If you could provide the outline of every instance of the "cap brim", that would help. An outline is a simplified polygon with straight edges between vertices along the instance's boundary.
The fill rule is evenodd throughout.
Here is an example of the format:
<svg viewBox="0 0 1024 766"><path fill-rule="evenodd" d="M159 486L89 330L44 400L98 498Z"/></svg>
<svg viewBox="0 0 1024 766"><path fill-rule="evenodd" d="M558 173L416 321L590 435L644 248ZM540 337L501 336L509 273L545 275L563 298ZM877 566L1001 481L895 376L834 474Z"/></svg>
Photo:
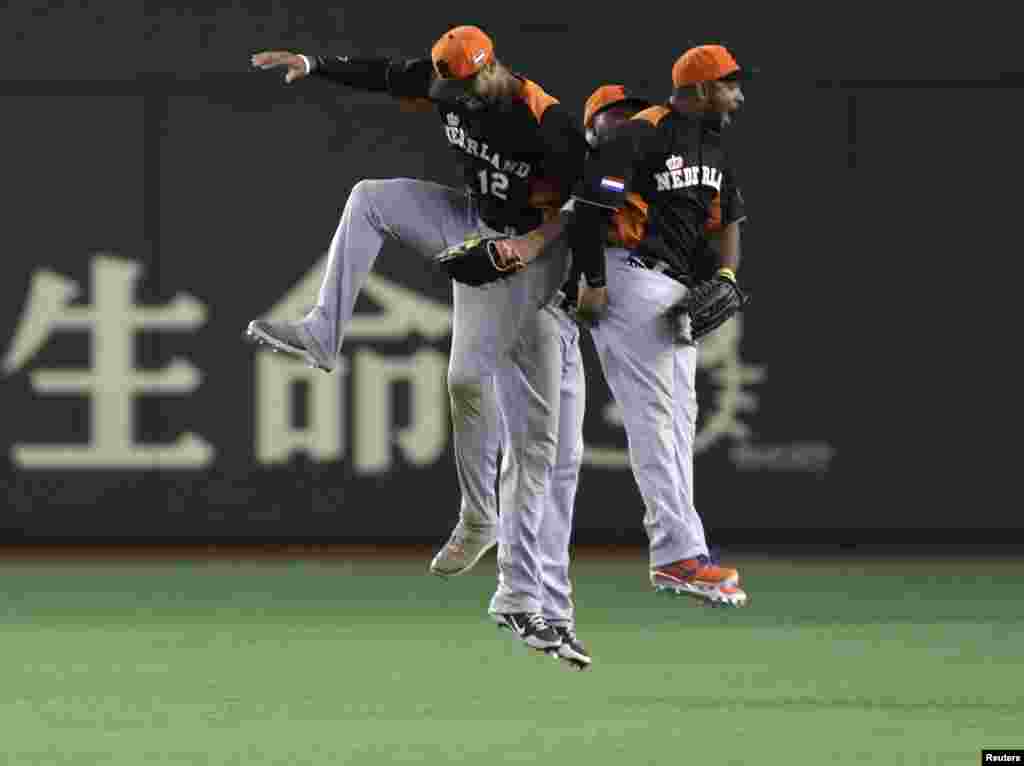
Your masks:
<svg viewBox="0 0 1024 766"><path fill-rule="evenodd" d="M641 110L654 106L654 102L644 98L636 96L629 96L625 98L604 104L592 113L588 124L592 124L593 121L598 115L615 108L624 107L634 107Z"/></svg>
<svg viewBox="0 0 1024 766"><path fill-rule="evenodd" d="M726 82L736 81L750 81L759 72L759 68L749 67L743 67L719 79Z"/></svg>

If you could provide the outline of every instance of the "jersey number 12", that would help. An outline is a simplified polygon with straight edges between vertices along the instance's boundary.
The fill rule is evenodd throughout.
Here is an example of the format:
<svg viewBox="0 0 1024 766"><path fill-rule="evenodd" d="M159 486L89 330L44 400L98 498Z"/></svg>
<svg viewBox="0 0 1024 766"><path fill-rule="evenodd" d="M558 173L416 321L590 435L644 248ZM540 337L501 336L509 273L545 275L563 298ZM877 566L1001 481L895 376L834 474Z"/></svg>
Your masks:
<svg viewBox="0 0 1024 766"><path fill-rule="evenodd" d="M507 191L509 184L509 179L505 173L496 171L489 171L483 168L477 174L480 181L482 194L489 194L503 200L508 200Z"/></svg>

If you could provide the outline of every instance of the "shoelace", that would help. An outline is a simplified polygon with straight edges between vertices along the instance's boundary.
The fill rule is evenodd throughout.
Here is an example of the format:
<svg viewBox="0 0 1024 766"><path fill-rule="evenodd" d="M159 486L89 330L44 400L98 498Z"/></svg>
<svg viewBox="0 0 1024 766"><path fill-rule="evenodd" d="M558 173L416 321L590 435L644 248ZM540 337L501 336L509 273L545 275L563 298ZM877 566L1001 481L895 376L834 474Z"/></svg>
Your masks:
<svg viewBox="0 0 1024 766"><path fill-rule="evenodd" d="M545 630L550 627L543 616L539 614L532 614L527 619L528 625L536 632Z"/></svg>

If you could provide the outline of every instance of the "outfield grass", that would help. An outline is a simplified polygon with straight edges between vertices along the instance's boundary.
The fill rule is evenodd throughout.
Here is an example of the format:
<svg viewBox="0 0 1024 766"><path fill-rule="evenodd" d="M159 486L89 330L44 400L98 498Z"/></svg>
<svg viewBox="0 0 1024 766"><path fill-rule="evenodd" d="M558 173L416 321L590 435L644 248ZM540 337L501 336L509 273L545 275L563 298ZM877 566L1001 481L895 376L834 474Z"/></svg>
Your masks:
<svg viewBox="0 0 1024 766"><path fill-rule="evenodd" d="M790 561L751 557L739 559L752 602L746 611L710 610L649 592L642 553L607 561L580 554L575 567L580 633L596 656L592 671L574 674L546 656L532 654L486 621L485 608L493 586L493 553L469 576L443 581L425 574L427 559L336 558L326 561L155 561L151 563L8 561L0 566L5 592L0 598L0 765L347 764L490 762L573 764L977 764L982 747L1024 747L1024 565L1017 561L899 560Z"/></svg>

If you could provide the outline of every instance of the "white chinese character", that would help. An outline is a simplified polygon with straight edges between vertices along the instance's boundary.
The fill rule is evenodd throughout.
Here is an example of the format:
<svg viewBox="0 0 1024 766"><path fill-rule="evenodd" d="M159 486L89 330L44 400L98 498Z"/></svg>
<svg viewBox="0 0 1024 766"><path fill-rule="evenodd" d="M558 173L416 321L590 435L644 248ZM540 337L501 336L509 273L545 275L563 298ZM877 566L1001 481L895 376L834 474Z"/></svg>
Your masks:
<svg viewBox="0 0 1024 766"><path fill-rule="evenodd" d="M13 341L1 365L6 375L20 370L42 347L52 332L64 329L86 329L92 334L90 369L52 369L32 371L30 378L33 389L44 394L80 393L90 399L92 431L87 444L13 445L12 458L16 465L26 468L199 468L211 463L215 450L196 434L183 433L173 445L140 444L135 441L135 398L141 393L189 393L200 384L202 374L184 359L176 358L162 370L137 370L134 356L135 334L140 330L187 331L204 324L205 307L191 296L179 294L165 307L137 306L134 302L135 286L143 267L127 259L102 254L92 257L93 302L91 306L70 305L82 292L77 282L50 271L40 270L33 275L28 303L16 330Z"/></svg>
<svg viewBox="0 0 1024 766"><path fill-rule="evenodd" d="M422 349L409 356L396 358L366 349L355 352L352 364L340 358L335 378L283 354L258 353L256 364L256 460L267 465L287 462L295 452L306 452L313 461L328 462L344 459L347 449L345 438L349 377L353 378L353 459L355 471L361 474L387 472L392 466L395 446L412 465L423 466L437 461L448 444L449 418L446 382L447 356L433 349ZM452 324L452 309L371 273L363 292L382 311L354 315L345 332L346 347L359 340L390 341L407 339L413 332L433 341L449 336ZM308 312L307 296L316 294L326 263L326 256L266 314L269 320L292 320ZM406 383L410 399L410 422L403 428L396 428L392 404L393 385ZM303 426L296 426L292 390L301 385L306 395L306 417Z"/></svg>

